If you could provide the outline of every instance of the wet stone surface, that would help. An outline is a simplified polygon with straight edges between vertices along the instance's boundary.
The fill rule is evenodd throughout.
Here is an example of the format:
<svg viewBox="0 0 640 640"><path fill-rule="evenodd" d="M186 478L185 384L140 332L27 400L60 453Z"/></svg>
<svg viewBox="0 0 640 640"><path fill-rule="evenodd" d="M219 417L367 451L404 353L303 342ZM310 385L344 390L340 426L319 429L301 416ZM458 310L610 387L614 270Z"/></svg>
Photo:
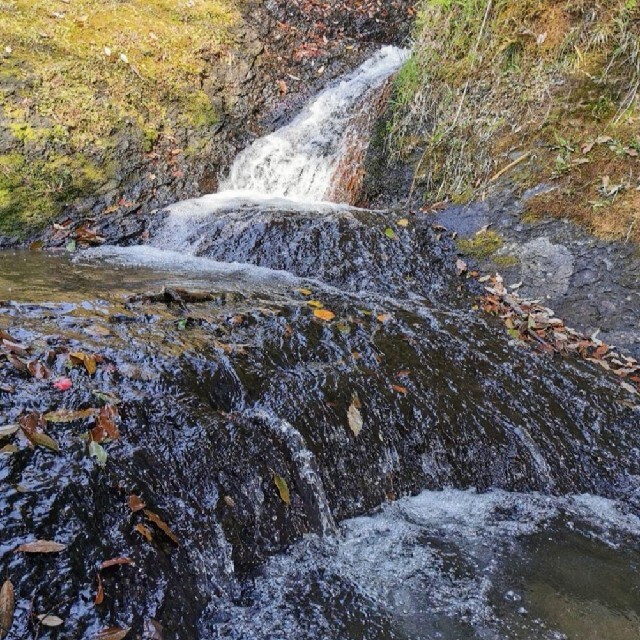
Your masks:
<svg viewBox="0 0 640 640"><path fill-rule="evenodd" d="M64 423L47 423L44 429L59 445L60 453L30 443L20 432L2 440L12 446L0 455L1 498L0 572L14 581L18 603L14 634L35 633L35 614L52 611L66 622L57 630L41 630L40 637L90 637L107 625L130 626L136 638L152 620L164 626L164 638L209 638L212 621L229 619L230 602L242 603L247 582L267 558L308 533L330 533L339 522L406 494L449 486L554 493L590 493L618 499L637 510L640 472L638 414L615 379L577 360L545 358L510 344L502 329L471 308L475 296L462 290L451 245L437 238L429 223L397 227L392 239L384 232L395 221L380 214L334 212L322 218L272 211L249 217L241 211L205 216L206 255L260 266L223 264L182 256L183 272L165 251L165 270L133 265L149 248L89 254L74 263L37 252L3 255L10 276L1 283L0 329L24 349L21 359L46 365L50 377L38 380L6 354L0 359L2 424L23 423L25 415L115 405L120 438L102 443L108 459L102 468L88 450L87 433L96 427L96 415ZM212 295L203 303L145 302L144 291L162 289L202 288ZM40 538L68 545L62 552L45 555L15 553L16 546ZM102 562L123 555L136 563L102 570L104 601L96 606L97 570ZM177 542L144 511L133 512L127 504L130 495L139 496L176 537ZM77 356L78 352L97 357L94 374ZM327 321L317 314L319 303L336 317ZM51 383L69 379L72 387L62 392ZM284 259L278 247L289 246L296 259ZM343 637L341 621L325 637ZM384 268L368 260L385 254ZM355 619L346 629L367 625ZM290 275L266 270L288 268Z"/></svg>
<svg viewBox="0 0 640 640"><path fill-rule="evenodd" d="M639 358L640 353L640 255L635 245L599 240L572 223L553 219L543 219L529 223L522 221L527 195L521 201L506 193L479 203L463 206L455 206L437 214L436 219L450 230L455 231L463 238L473 238L477 232L488 227L502 238L502 245L493 256L482 257L479 264L483 269L499 270L509 285L523 283L519 293L525 297L540 299L571 326L590 335L599 330L599 338Z"/></svg>

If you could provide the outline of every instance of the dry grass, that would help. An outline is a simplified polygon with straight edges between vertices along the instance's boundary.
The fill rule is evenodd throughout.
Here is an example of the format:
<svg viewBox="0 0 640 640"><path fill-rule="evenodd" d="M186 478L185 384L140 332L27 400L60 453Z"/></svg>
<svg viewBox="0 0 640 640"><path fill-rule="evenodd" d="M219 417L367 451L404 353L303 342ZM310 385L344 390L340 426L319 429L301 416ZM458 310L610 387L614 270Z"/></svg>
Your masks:
<svg viewBox="0 0 640 640"><path fill-rule="evenodd" d="M516 3L505 0L424 0L417 25L415 53L399 77L389 139L390 157L416 163L416 194L428 201L463 200L478 196L489 184L492 177L524 152L531 157L506 174L521 190L543 181L552 181L557 188L553 196L544 196L531 203L532 214L546 213L571 217L607 237L640 240L638 203L640 134L638 100L640 81L640 10L636 0L604 0L597 2L578 0L526 0ZM583 154L590 144L603 135L612 139Z"/></svg>

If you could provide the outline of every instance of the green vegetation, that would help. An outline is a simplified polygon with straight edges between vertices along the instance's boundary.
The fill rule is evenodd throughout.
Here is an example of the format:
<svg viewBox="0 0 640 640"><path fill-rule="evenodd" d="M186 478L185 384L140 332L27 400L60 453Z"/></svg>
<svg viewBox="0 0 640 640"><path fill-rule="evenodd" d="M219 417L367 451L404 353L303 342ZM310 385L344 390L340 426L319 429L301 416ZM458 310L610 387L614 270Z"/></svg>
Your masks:
<svg viewBox="0 0 640 640"><path fill-rule="evenodd" d="M465 254L479 260L490 257L498 251L503 245L503 241L501 236L495 232L487 230L479 233L470 238L461 239L457 241L457 246L460 251Z"/></svg>
<svg viewBox="0 0 640 640"><path fill-rule="evenodd" d="M9 143L0 153L0 233L18 233L26 227L45 223L60 212L63 206L111 179L120 159L114 147L119 132L141 150L150 152L162 136L170 137L177 128L205 129L214 125L219 117L201 83L212 63L224 57L232 26L240 19L233 0L192 0L184 3L173 0L75 0L71 3L51 3L45 0L12 0L3 4L0 14L0 93L2 100L0 123L9 133Z"/></svg>
<svg viewBox="0 0 640 640"><path fill-rule="evenodd" d="M595 3L578 0L422 0L416 25L414 54L397 77L393 113L387 134L392 159L408 161L415 165L414 192L430 202L446 199L458 201L472 199L504 175L522 190L543 181L555 181L555 193L531 200L529 217L549 214L573 218L606 237L640 240L640 162L638 158L640 113L637 94L640 87L640 6L638 0L603 0ZM500 173L525 153L525 160Z"/></svg>

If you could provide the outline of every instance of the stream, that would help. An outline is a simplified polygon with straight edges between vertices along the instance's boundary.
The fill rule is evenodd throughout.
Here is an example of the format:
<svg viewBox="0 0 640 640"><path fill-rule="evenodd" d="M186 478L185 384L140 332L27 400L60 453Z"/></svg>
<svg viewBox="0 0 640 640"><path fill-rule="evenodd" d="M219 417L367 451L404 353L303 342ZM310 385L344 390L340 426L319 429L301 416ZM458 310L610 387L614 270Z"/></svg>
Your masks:
<svg viewBox="0 0 640 640"><path fill-rule="evenodd" d="M457 274L455 246L425 217L359 209L336 201L346 158L363 149L362 114L405 58L404 51L387 46L353 73L325 90L285 127L255 142L237 157L219 193L173 205L156 216L146 245L104 246L78 252L5 251L0 254L0 331L13 350L0 357L0 429L31 417L60 447L33 446L24 430L0 439L0 580L11 579L16 589L16 614L7 638L94 638L107 627L128 630L127 638L274 640L636 640L640 635L640 416L634 397L600 367L581 360L540 355L510 339L500 322L473 308L481 288ZM105 438L98 452L89 445L103 408L117 416L118 437ZM56 553L30 554L15 549L36 540L54 541L65 547ZM37 615L56 615L60 626L40 625ZM114 557L128 560L104 567Z"/></svg>

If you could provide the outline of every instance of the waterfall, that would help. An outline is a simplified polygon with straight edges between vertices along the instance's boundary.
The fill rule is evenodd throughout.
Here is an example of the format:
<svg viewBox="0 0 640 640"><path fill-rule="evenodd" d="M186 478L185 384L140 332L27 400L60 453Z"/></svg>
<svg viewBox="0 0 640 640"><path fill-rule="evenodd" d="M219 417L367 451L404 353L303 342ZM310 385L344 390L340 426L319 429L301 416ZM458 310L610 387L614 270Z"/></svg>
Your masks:
<svg viewBox="0 0 640 640"><path fill-rule="evenodd" d="M401 65L406 53L397 47L388 46L383 48L351 74L338 83L321 92L291 123L271 134L256 141L238 156L232 166L228 177L221 185L221 191L229 195L236 193L281 197L310 202L325 200L348 138L347 134L351 121L370 92L380 88L384 83Z"/></svg>

